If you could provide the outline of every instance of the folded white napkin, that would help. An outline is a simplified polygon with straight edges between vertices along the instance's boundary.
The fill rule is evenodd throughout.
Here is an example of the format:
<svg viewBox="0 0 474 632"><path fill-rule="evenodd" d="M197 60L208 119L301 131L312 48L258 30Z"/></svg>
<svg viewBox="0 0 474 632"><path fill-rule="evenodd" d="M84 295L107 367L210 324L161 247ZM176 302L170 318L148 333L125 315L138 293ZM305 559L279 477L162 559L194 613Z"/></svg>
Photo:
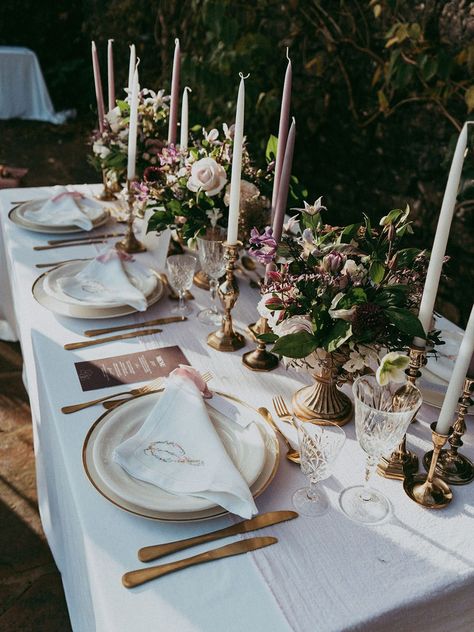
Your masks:
<svg viewBox="0 0 474 632"><path fill-rule="evenodd" d="M145 311L148 305L146 297L152 292L157 283L157 279L152 270L144 267L136 261L132 257L113 248L108 247L75 276L61 278L58 282L63 292L76 299L91 303L101 304L106 303L121 305L129 305L140 311Z"/></svg>
<svg viewBox="0 0 474 632"><path fill-rule="evenodd" d="M70 192L63 186L54 186L51 198L47 200L39 210L25 210L24 217L36 223L59 226L73 225L87 231L93 229L93 221L103 214L103 208L99 203L76 192Z"/></svg>
<svg viewBox="0 0 474 632"><path fill-rule="evenodd" d="M229 457L208 415L202 395L192 380L182 375L173 375L168 378L165 392L148 416L138 433L124 442L115 449L113 458L133 477L156 485L173 494L205 498L233 513L248 519L258 512L248 485Z"/></svg>

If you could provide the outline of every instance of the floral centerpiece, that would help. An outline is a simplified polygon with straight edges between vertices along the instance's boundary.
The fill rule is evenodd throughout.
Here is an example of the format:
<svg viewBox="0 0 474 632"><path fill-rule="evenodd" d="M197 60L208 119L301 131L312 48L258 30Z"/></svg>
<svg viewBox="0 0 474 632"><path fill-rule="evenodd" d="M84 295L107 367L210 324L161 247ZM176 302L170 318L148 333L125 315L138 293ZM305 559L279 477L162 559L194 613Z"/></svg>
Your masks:
<svg viewBox="0 0 474 632"><path fill-rule="evenodd" d="M227 227L230 186L230 177L233 146L233 128L224 124L221 133L216 128L208 132L202 128L202 134L192 140L188 148L183 151L172 145L163 147L157 154L158 164L145 170L142 188L148 199L148 207L155 211L149 222L149 230L162 231L168 227L177 231L180 238L186 241L193 240L196 236L205 234L208 229ZM251 227L255 225L263 226L268 222L270 201L268 196L273 178L272 169L259 169L252 164L247 147L244 145L242 160L240 231L242 237L249 234Z"/></svg>
<svg viewBox="0 0 474 632"><path fill-rule="evenodd" d="M130 110L129 97L125 100L117 100L117 105L105 115L104 130L101 134L97 129L93 133L91 139L92 148L91 163L98 171L105 173L110 187L120 191L120 182L124 179L127 166L128 138ZM165 96L163 89L158 92L143 88L139 93L137 140L137 173L141 178L146 167L159 164L158 155L164 145L167 132L169 109L169 96Z"/></svg>
<svg viewBox="0 0 474 632"><path fill-rule="evenodd" d="M393 210L381 219L378 226L373 226L366 215L362 222L342 227L333 227L323 222L322 213L326 210L320 199L313 206L305 203L299 219L300 229L293 235L285 234L280 244L276 244L269 228L262 234L254 230L251 239L251 250L254 256L266 263L277 261L278 265L268 272L258 312L268 320L271 332L263 336L266 341L274 343L273 352L283 357L287 365L308 369L316 379L316 385L299 390L293 398L294 411L305 419L345 422L350 418L351 410L350 400L335 387L362 374L375 371L383 355L409 346L415 336L426 337L415 313L420 301L429 258L426 251L402 247L403 236L412 232L408 206L405 210ZM437 343L436 331L431 335Z"/></svg>

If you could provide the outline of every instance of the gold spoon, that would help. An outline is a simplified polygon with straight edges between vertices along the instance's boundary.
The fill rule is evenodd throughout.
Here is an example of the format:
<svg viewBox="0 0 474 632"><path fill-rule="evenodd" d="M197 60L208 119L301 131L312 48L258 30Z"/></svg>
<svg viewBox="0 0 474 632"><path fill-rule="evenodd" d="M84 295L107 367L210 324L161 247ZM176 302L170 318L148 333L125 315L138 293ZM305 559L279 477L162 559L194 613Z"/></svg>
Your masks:
<svg viewBox="0 0 474 632"><path fill-rule="evenodd" d="M300 455L298 451L293 448L287 438L274 421L268 409L261 407L257 409L258 411L272 427L283 439L287 447L286 458L292 462L300 465Z"/></svg>

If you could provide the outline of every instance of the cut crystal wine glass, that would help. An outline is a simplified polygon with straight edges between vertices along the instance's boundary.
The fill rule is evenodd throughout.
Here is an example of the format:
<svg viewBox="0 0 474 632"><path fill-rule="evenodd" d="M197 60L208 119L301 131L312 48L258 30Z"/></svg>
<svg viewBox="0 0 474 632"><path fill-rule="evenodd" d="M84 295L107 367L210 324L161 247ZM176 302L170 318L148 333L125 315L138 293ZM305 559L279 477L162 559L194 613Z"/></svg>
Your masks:
<svg viewBox="0 0 474 632"><path fill-rule="evenodd" d="M298 489L293 496L293 504L300 514L310 516L321 516L329 509L329 500L325 492L317 483L330 477L336 460L345 442L345 433L338 425L330 423L324 426L319 426L309 422L303 423L294 417L294 424L297 428L299 443L301 466L301 470L307 477L310 483L309 487Z"/></svg>
<svg viewBox="0 0 474 632"><path fill-rule="evenodd" d="M198 313L198 317L201 322L211 325L220 325L222 317L217 308L217 296L218 280L224 275L226 268L226 261L224 258L223 234L217 232L204 238L200 237L197 238L199 258L202 269L209 277L210 289L210 293L212 304L210 308L203 309Z"/></svg>
<svg viewBox="0 0 474 632"><path fill-rule="evenodd" d="M382 456L389 455L401 441L408 427L421 405L422 397L418 388L410 383L400 384L390 383L386 386L379 385L375 376L361 376L354 381L353 388L355 403L355 421L357 440L367 456L365 480L365 484L346 488L340 495L339 502L343 512L353 520L367 524L375 524L384 520L390 512L390 501L380 492L370 487L369 482L373 470Z"/></svg>
<svg viewBox="0 0 474 632"><path fill-rule="evenodd" d="M179 254L168 257L167 262L168 276L171 287L176 291L179 297L179 302L177 306L171 310L172 314L185 315L192 313L192 308L186 302L186 291L191 288L197 261L192 255L184 254Z"/></svg>

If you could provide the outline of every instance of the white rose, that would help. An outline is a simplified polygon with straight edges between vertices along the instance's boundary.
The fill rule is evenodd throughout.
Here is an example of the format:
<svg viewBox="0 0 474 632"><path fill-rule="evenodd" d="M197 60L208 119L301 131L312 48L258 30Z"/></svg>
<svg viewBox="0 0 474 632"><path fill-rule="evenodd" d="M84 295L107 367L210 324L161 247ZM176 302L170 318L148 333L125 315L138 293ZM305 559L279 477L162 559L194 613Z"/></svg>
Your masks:
<svg viewBox="0 0 474 632"><path fill-rule="evenodd" d="M116 106L106 114L106 118L113 132L117 133L121 127L122 119L119 106ZM127 133L128 135L128 130Z"/></svg>
<svg viewBox="0 0 474 632"><path fill-rule="evenodd" d="M260 191L257 186L250 182L245 180L241 180L240 189L240 200L241 204L245 204L247 201L260 195ZM224 199L224 203L229 207L230 201L230 183L226 188Z"/></svg>
<svg viewBox="0 0 474 632"><path fill-rule="evenodd" d="M190 178L187 183L187 188L193 192L197 192L201 190L205 191L208 196L213 196L219 193L225 185L227 181L226 173L223 167L210 157L206 157L199 160L192 165Z"/></svg>
<svg viewBox="0 0 474 632"><path fill-rule="evenodd" d="M99 156L102 160L106 158L110 153L110 149L106 147L101 143L96 141L93 145L93 153Z"/></svg>

